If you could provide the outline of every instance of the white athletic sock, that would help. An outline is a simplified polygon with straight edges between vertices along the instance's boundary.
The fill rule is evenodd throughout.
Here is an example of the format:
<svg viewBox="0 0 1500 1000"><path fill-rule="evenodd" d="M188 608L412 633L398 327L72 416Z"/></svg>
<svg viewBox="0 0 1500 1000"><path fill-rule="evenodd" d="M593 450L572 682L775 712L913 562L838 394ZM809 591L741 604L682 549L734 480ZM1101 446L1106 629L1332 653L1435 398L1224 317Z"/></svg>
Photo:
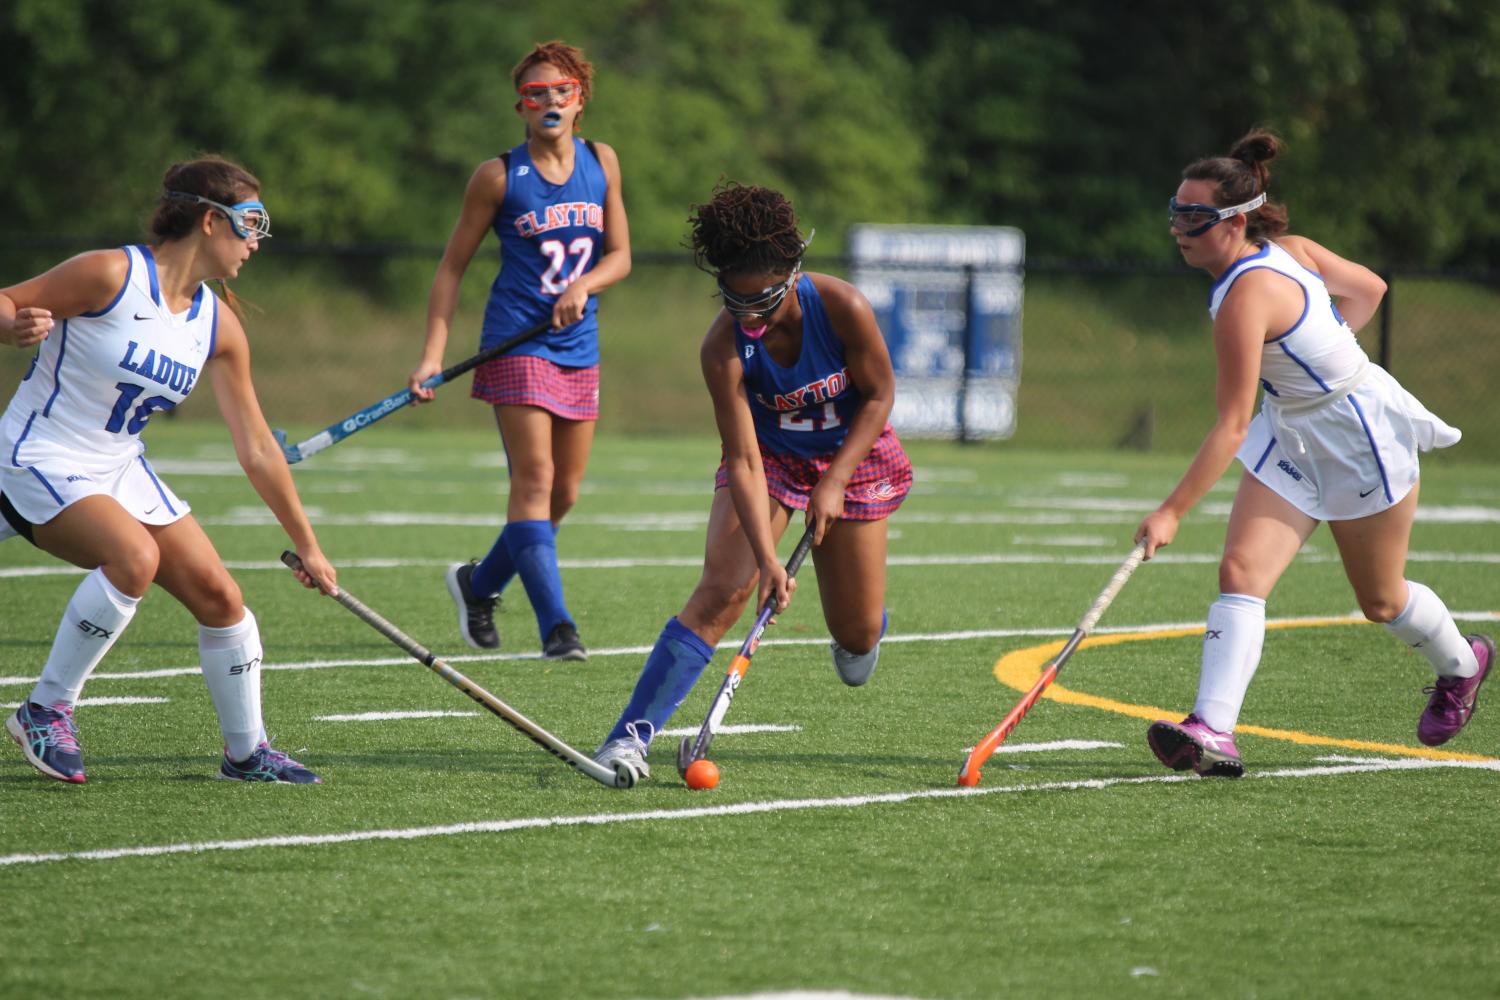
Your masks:
<svg viewBox="0 0 1500 1000"><path fill-rule="evenodd" d="M238 624L223 628L199 627L199 643L202 671L215 707L227 752L231 760L240 762L249 757L263 737L260 673L262 650L256 619L247 607L244 619Z"/></svg>
<svg viewBox="0 0 1500 1000"><path fill-rule="evenodd" d="M1408 601L1400 615L1386 625L1387 629L1425 657L1439 676L1465 678L1474 676L1480 668L1472 648L1459 631L1443 601L1429 588L1417 582L1407 581Z"/></svg>
<svg viewBox="0 0 1500 1000"><path fill-rule="evenodd" d="M140 599L123 594L108 581L101 569L96 569L84 578L67 605L49 656L29 701L48 707L61 702L74 706L88 676L115 642L133 617Z"/></svg>
<svg viewBox="0 0 1500 1000"><path fill-rule="evenodd" d="M1262 651L1265 629L1265 601L1249 595L1223 593L1209 609L1204 639L1199 689L1193 712L1215 731L1227 732L1234 728L1250 682L1258 666Z"/></svg>

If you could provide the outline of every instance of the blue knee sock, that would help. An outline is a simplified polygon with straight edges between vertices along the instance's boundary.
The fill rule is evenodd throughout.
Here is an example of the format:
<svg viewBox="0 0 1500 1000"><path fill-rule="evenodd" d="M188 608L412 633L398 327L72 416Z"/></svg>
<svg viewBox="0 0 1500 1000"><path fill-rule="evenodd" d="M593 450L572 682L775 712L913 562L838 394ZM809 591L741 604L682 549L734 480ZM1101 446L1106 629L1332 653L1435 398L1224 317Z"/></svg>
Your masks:
<svg viewBox="0 0 1500 1000"><path fill-rule="evenodd" d="M476 594L483 596L499 596L516 574L516 567L511 557L502 532L497 538L490 551L478 564L471 575L470 584ZM558 529L553 527L554 540Z"/></svg>
<svg viewBox="0 0 1500 1000"><path fill-rule="evenodd" d="M506 546L512 563L524 586L538 623L540 641L545 642L547 636L558 623L574 621L564 602L562 584L558 567L553 527L549 520L510 522L502 532L501 540Z"/></svg>
<svg viewBox="0 0 1500 1000"><path fill-rule="evenodd" d="M659 732L686 697L710 661L715 650L674 617L668 621L649 656L629 702L606 740L613 740L625 735L625 725L645 720L651 724L653 733Z"/></svg>

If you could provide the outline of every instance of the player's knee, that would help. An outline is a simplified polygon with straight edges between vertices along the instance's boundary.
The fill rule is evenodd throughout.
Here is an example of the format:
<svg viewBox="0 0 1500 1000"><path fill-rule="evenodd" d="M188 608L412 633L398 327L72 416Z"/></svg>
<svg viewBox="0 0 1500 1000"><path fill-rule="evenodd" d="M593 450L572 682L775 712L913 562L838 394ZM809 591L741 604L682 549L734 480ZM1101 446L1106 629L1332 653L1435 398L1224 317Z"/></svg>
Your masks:
<svg viewBox="0 0 1500 1000"><path fill-rule="evenodd" d="M1232 549L1224 553L1219 566L1219 585L1221 593L1254 593L1258 590L1255 584L1256 573L1252 558L1248 552Z"/></svg>
<svg viewBox="0 0 1500 1000"><path fill-rule="evenodd" d="M737 585L731 582L718 580L702 580L688 602L696 619L727 630L739 617L754 591L754 581Z"/></svg>
<svg viewBox="0 0 1500 1000"><path fill-rule="evenodd" d="M195 587L193 612L200 624L220 628L238 624L244 617L245 610L241 591L235 580L225 571L213 575Z"/></svg>
<svg viewBox="0 0 1500 1000"><path fill-rule="evenodd" d="M1356 594L1360 609L1367 620L1374 623L1389 623L1399 616L1404 609L1405 603L1404 597L1398 601L1394 595L1379 594L1373 595Z"/></svg>
<svg viewBox="0 0 1500 1000"><path fill-rule="evenodd" d="M568 483L554 483L550 498L552 519L555 523L561 520L573 507L577 502L580 492L580 484L575 482Z"/></svg>
<svg viewBox="0 0 1500 1000"><path fill-rule="evenodd" d="M106 577L120 592L136 597L144 595L157 574L160 558L160 552L154 540L143 532L140 538L133 539L122 545L102 567Z"/></svg>
<svg viewBox="0 0 1500 1000"><path fill-rule="evenodd" d="M520 480L513 480L510 487L511 503L520 502L528 508L550 508L553 502L553 485L550 474L544 477L532 475Z"/></svg>

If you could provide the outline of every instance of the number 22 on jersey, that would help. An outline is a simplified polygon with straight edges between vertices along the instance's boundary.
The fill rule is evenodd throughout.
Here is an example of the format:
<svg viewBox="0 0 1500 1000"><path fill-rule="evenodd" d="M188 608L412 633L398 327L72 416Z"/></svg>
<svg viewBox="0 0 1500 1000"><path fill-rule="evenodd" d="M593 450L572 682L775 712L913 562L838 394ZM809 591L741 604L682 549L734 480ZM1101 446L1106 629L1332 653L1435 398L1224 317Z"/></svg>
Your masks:
<svg viewBox="0 0 1500 1000"><path fill-rule="evenodd" d="M559 295L584 272L592 255L595 240L588 236L579 236L565 246L561 240L544 240L539 245L539 251L551 262L548 268L541 276L541 289L546 294ZM567 266L569 257L577 258L566 277L559 277Z"/></svg>

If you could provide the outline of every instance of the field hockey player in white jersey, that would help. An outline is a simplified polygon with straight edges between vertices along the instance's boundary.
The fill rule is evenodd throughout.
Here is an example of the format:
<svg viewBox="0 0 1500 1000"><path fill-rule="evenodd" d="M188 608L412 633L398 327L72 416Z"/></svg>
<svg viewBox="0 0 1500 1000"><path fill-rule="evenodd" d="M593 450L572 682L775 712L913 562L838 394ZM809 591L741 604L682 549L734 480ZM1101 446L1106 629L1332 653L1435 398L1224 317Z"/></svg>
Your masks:
<svg viewBox="0 0 1500 1000"><path fill-rule="evenodd" d="M34 278L0 290L0 344L37 353L0 423L0 538L19 533L39 548L88 572L68 603L37 685L5 726L37 771L60 781L83 784L86 775L73 711L87 677L124 631L153 581L173 596L198 620L201 665L225 741L218 776L227 780L318 784L316 774L270 746L262 724L259 668L262 650L256 619L190 508L151 470L140 435L153 414L180 405L206 370L246 476L290 537L305 567L301 583L334 593L337 581L298 499L284 455L262 415L251 379L248 341L239 319L204 283L233 278L270 232L256 177L226 159L204 158L170 167L150 226L155 243L83 253Z"/></svg>
<svg viewBox="0 0 1500 1000"><path fill-rule="evenodd" d="M1267 598L1318 523L1327 521L1362 613L1427 658L1437 676L1417 726L1417 739L1429 746L1445 744L1467 724L1496 651L1489 636L1461 634L1443 601L1431 589L1404 576L1419 489L1418 452L1453 445L1461 434L1428 411L1389 374L1369 361L1353 334L1374 315L1386 288L1378 275L1306 238L1286 234L1287 211L1266 197L1271 164L1282 148L1277 136L1257 129L1239 140L1227 154L1190 163L1170 204L1170 228L1185 262L1214 276L1209 304L1217 362L1217 418L1177 488L1136 530L1148 557L1173 540L1180 520L1238 458L1244 467L1230 516L1219 572L1220 595L1208 612L1197 701L1182 722L1158 721L1148 729L1148 744L1164 765L1208 776L1240 777L1244 770L1232 732L1262 653ZM1265 391L1258 414L1255 407L1257 387Z"/></svg>

